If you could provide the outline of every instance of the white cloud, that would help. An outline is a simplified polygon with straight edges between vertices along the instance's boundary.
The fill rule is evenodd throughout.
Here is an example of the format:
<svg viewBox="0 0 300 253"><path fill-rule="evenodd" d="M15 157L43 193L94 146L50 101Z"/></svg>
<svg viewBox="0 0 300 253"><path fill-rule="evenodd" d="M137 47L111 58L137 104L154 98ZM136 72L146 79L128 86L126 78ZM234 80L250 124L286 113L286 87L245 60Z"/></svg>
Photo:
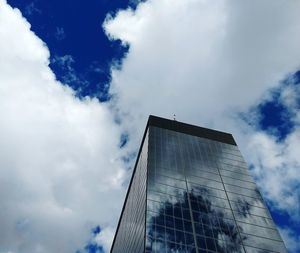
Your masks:
<svg viewBox="0 0 300 253"><path fill-rule="evenodd" d="M282 90L280 98L280 101L286 108L292 116L291 120L292 120L295 125L299 125L300 123L300 113L299 109L300 105L300 87L299 85L295 85L295 81L293 77L287 84Z"/></svg>
<svg viewBox="0 0 300 253"><path fill-rule="evenodd" d="M256 133L252 135L247 147L249 151L248 158L255 165L253 173L257 178L258 184L263 191L264 195L273 205L277 209L283 210L289 214L294 221L300 222L300 174L299 175L300 167L300 160L298 155L296 154L300 148L299 140L300 136L300 128L291 133L283 143L276 142L275 138L263 133Z"/></svg>
<svg viewBox="0 0 300 253"><path fill-rule="evenodd" d="M109 227L107 227L99 233L94 239L97 244L103 246L104 250L107 252L109 252L112 242L113 237L115 233L115 228Z"/></svg>
<svg viewBox="0 0 300 253"><path fill-rule="evenodd" d="M300 236L294 233L293 231L288 228L284 228L279 230L285 242L287 247L290 252L299 252L300 250Z"/></svg>
<svg viewBox="0 0 300 253"><path fill-rule="evenodd" d="M298 166L299 162L296 152L298 133L296 129L283 144L277 143L269 136L255 132L238 124L234 112L246 110L257 103L269 88L278 85L279 81L300 67L300 15L300 1L256 1L246 2L191 0L149 0L144 3L140 3L136 11L128 10L118 12L116 17L107 18L104 27L111 38L119 38L131 47L121 69L114 69L111 90L116 99L109 104L119 111L123 125L130 133L130 149L136 149L149 113L169 117L176 113L179 120L229 131L234 133L249 162L254 161L261 178L273 176L269 184L261 185L264 191L278 208L286 208L297 202L289 183L297 168L288 168L287 176L282 174L288 158ZM96 224L106 227L95 240L108 249L112 236L111 228L117 221L124 196L121 196L120 185L125 176L118 158L121 151L117 148L121 129L114 123L107 104L102 104L90 99L80 100L74 97L73 91L57 82L49 67L49 50L30 30L30 26L17 9L10 8L4 0L0 0L0 113L1 117L0 132L0 226L0 238L1 252L69 252L83 245L89 237L87 231ZM293 107L290 97L287 92L282 98ZM271 190L276 184L280 186L275 197ZM287 196L292 196L281 205L277 203ZM253 152L254 147L259 147L259 154ZM291 210L292 218L296 217Z"/></svg>
<svg viewBox="0 0 300 253"><path fill-rule="evenodd" d="M130 45L129 53L123 63L121 70L114 70L111 92L119 98L119 106L125 113L129 112L145 120L145 115L151 113L171 117L175 112L180 120L211 125L217 122L223 122L223 115L234 109L243 110L256 103L267 89L274 86L289 73L295 71L299 66L300 46L300 35L296 32L300 27L299 16L300 2L288 1L252 1L246 4L226 1L187 1L151 0L139 5L136 11L130 9L118 12L116 17L107 19L104 25L105 30L111 38L118 38ZM222 128L227 127L222 124Z"/></svg>
<svg viewBox="0 0 300 253"><path fill-rule="evenodd" d="M114 226L117 220L124 195L122 185L124 174L120 160L121 151L118 147L120 132L107 105L92 99L78 100L71 89L58 82L48 66L49 62L49 51L45 44L30 30L30 25L17 9L12 9L4 0L0 0L0 123L0 248L0 252L74 252L88 241L90 229L97 224L104 228Z"/></svg>
<svg viewBox="0 0 300 253"><path fill-rule="evenodd" d="M112 68L111 92L114 96L115 107L119 110L119 115L123 120L123 124L129 131L133 147L137 145L136 136L140 136L148 114L154 114L171 118L175 112L178 120L215 128L233 133L249 163L254 163L256 173L259 177L259 183L265 195L277 208L288 211L294 221L298 220L299 206L299 170L300 158L297 154L300 131L296 115L292 120L296 123L294 130L283 143L277 143L273 136L257 132L248 126L243 125L236 112L245 112L265 99L270 89L278 86L281 81L300 68L300 21L300 1L243 1L149 0L139 4L136 10L129 9L118 12L114 17L108 16L104 24L104 28L111 39L120 39L131 47L121 67ZM281 94L290 110L295 111L294 92L286 90ZM248 117L255 117L254 121L260 117L254 114Z"/></svg>
<svg viewBox="0 0 300 253"><path fill-rule="evenodd" d="M300 222L300 160L299 153L300 145L299 143L300 135L299 90L299 85L295 85L292 77L290 77L285 84L280 86L277 90L279 93L279 98L277 102L281 104L284 108L284 113L287 121L292 122L293 127L287 131L290 131L284 141L278 141L276 134L272 136L270 133L248 131L248 137L244 139L245 152L246 152L248 161L254 165L253 169L253 173L264 195L272 205L273 208L276 208L289 214L292 221Z"/></svg>

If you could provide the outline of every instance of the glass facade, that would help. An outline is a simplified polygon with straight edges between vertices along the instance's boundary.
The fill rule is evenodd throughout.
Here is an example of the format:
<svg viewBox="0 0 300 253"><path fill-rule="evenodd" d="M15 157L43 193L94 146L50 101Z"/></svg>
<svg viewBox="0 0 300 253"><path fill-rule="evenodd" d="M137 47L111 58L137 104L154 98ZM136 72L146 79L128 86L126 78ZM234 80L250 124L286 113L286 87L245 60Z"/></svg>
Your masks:
<svg viewBox="0 0 300 253"><path fill-rule="evenodd" d="M146 197L146 185L147 163L148 135L147 132L144 138L143 145L139 153L139 158L136 164L132 179L130 183L129 188L124 206L122 212L118 227L117 233L116 233L113 246L111 250L112 253L140 253L144 252L145 238L145 219Z"/></svg>
<svg viewBox="0 0 300 253"><path fill-rule="evenodd" d="M255 253L272 252L283 253L287 251L259 192L252 178L248 173L247 167L234 141L227 141L216 131L217 138L207 138L207 134L203 137L199 127L200 134L189 134L191 129L185 128L185 124L158 118L172 125L148 124L147 133L135 173L133 177L133 186L136 179L140 178L142 187L130 187L129 192L117 231L111 252L179 253L230 252ZM129 203L131 194L140 196L140 202ZM143 208L141 218L132 223L132 217Z"/></svg>

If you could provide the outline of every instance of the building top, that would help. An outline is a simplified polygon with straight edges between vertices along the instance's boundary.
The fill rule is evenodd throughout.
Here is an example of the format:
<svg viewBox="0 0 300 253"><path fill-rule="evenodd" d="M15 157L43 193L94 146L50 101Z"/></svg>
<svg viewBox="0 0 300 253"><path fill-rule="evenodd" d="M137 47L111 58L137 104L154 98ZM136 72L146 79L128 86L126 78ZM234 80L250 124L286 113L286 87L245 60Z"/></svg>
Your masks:
<svg viewBox="0 0 300 253"><path fill-rule="evenodd" d="M237 145L232 135L231 134L219 131L201 127L184 123L183 122L179 122L175 120L171 120L151 115L150 115L148 120L147 127L149 126L153 126L158 127L183 133L196 136L213 140L233 145Z"/></svg>

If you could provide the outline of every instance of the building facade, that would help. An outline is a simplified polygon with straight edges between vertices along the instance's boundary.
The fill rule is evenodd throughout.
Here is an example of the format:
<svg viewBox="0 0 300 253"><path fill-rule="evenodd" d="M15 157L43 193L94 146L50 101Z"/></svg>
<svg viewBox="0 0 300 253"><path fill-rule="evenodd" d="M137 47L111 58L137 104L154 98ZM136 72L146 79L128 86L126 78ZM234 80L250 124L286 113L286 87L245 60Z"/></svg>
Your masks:
<svg viewBox="0 0 300 253"><path fill-rule="evenodd" d="M283 253L287 251L267 208L252 178L248 172L247 166L231 134L194 126L153 116L150 116L147 125L125 201L111 250L111 253L191 253L218 252L231 253L235 252L250 253L263 253L272 252Z"/></svg>

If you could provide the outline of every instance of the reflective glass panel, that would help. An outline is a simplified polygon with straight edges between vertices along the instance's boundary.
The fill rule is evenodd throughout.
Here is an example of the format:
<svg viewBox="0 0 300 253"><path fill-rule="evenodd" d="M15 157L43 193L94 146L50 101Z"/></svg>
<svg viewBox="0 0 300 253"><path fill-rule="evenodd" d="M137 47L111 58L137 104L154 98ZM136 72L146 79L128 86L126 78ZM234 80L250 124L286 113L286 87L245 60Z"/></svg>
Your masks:
<svg viewBox="0 0 300 253"><path fill-rule="evenodd" d="M280 248L283 244L270 215L252 178L249 174L245 162L236 146L156 127L150 127L148 151L149 155L148 166L146 252L193 252L197 253L206 252L255 252L256 249L274 251L274 246L268 244L275 243Z"/></svg>
<svg viewBox="0 0 300 253"><path fill-rule="evenodd" d="M247 166L237 146L233 144L215 141L213 136L209 139L150 125L136 167L113 245L111 253L211 253L215 252L226 253L265 253L269 252L286 253L287 251L253 179L249 174ZM169 124L177 124L175 121Z"/></svg>

